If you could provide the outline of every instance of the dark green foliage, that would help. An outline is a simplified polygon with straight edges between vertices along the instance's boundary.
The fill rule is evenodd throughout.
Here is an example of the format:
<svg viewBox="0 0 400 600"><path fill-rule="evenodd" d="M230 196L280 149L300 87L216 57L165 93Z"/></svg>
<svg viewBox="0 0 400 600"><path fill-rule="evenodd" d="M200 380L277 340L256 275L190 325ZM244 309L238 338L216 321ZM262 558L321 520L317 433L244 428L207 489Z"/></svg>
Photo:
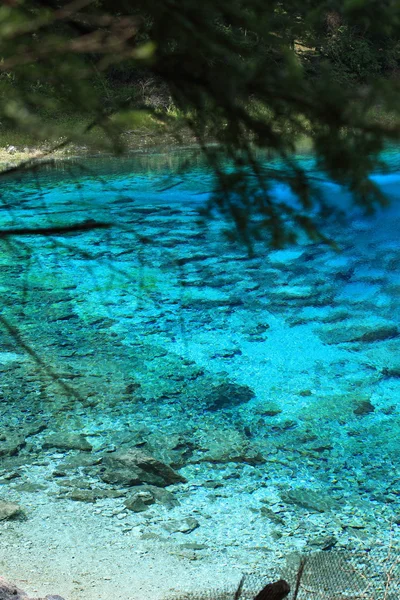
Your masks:
<svg viewBox="0 0 400 600"><path fill-rule="evenodd" d="M330 60L335 77L338 81L346 83L360 83L367 82L381 76L395 76L400 56L400 46L399 41L390 37L378 36L370 36L356 28L342 25L328 35L321 49L321 54Z"/></svg>
<svg viewBox="0 0 400 600"><path fill-rule="evenodd" d="M399 85L396 80L400 26L400 8L397 2L378 3L367 0L340 2L308 0L300 4L294 1L230 0L139 0L134 3L122 0L75 0L69 4L56 0L36 2L10 0L0 7L0 118L1 125L36 133L42 139L67 134L59 125L60 115L79 114L87 123L69 136L81 141L95 127L102 127L117 151L122 151L120 129L136 129L145 110L166 126L177 123L174 115L189 127L216 172L216 188L206 215L215 214L229 218L236 225L231 233L251 245L253 239L264 236L276 248L295 241L300 229L316 240L325 240L317 225L319 217L326 218L328 211L319 192L292 157L299 137L309 137L319 166L332 178L351 191L356 201L368 211L385 201L368 174L379 164L378 155L387 140L398 140ZM277 203L271 190L273 181L285 181L298 199L297 207L285 202ZM392 115L390 123L381 124L371 118L371 110L378 106ZM280 159L281 168L272 172L265 161L270 154Z"/></svg>

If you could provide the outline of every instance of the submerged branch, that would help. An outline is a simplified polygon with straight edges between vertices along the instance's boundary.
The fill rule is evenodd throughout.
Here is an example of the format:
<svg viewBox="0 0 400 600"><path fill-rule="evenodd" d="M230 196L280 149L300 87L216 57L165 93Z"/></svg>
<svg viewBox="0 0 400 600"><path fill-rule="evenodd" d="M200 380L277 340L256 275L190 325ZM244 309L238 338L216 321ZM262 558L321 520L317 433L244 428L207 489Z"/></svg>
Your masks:
<svg viewBox="0 0 400 600"><path fill-rule="evenodd" d="M41 235L45 236L54 235L62 235L75 232L86 231L90 231L96 229L108 229L112 227L112 224L104 222L99 222L89 219L88 220L70 225L60 226L45 227L31 228L27 227L23 228L15 228L0 230L0 238L6 238L11 236L32 235Z"/></svg>

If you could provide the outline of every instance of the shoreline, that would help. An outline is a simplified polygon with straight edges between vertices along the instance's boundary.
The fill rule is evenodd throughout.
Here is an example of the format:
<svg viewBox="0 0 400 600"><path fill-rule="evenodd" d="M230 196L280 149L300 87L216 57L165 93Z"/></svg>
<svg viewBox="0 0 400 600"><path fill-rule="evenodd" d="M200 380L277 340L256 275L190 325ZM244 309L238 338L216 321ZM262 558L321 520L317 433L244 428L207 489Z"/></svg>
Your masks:
<svg viewBox="0 0 400 600"><path fill-rule="evenodd" d="M159 150L182 149L198 147L193 136L186 133L179 141L173 134L152 131L132 132L121 133L121 137L124 144L121 151L111 144L111 140L94 142L89 139L87 144L77 144L72 141L62 148L53 143L47 141L33 146L28 143L18 143L1 146L2 141L0 136L0 168L7 166L14 166L30 160L53 159L60 160L78 158L128 156L132 154L155 153Z"/></svg>
<svg viewBox="0 0 400 600"><path fill-rule="evenodd" d="M125 145L121 152L103 143L92 143L85 145L80 145L72 142L62 148L53 147L48 142L32 147L27 144L0 146L0 173L8 167L13 167L28 161L54 160L62 160L99 157L109 158L128 157L133 155L165 153L172 151L179 151L201 149L193 135L189 132L180 133L179 138L173 134L150 131L145 131L133 134L129 132L121 134ZM312 155L312 140L309 138L299 139L296 145L296 154ZM217 144L210 140L209 146Z"/></svg>

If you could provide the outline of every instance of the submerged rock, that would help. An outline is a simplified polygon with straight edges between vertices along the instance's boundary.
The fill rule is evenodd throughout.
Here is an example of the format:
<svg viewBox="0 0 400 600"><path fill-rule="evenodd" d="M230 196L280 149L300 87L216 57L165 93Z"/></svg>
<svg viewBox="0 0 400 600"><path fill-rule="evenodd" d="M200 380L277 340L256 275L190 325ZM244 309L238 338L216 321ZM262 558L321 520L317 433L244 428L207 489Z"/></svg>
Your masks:
<svg viewBox="0 0 400 600"><path fill-rule="evenodd" d="M221 444L215 444L207 451L196 460L191 461L193 464L205 462L225 464L223 463L242 463L252 465L257 465L265 463L265 459L261 453L256 449L252 448L248 445L244 445L240 447L232 447Z"/></svg>
<svg viewBox="0 0 400 600"><path fill-rule="evenodd" d="M255 392L248 386L228 382L215 386L214 388L204 399L206 410L215 411L222 409L234 407L249 401L255 396Z"/></svg>
<svg viewBox="0 0 400 600"><path fill-rule="evenodd" d="M0 600L64 600L61 596L57 595L47 595L43 598L40 599L38 598L35 599L30 597L22 590L13 584L0 577Z"/></svg>
<svg viewBox="0 0 400 600"><path fill-rule="evenodd" d="M92 447L83 434L70 434L61 432L50 435L44 439L43 448L46 449L55 448L65 450L72 450L91 451Z"/></svg>
<svg viewBox="0 0 400 600"><path fill-rule="evenodd" d="M303 256L304 252L305 252L303 248L286 248L288 249L274 250L270 251L268 255L268 263L273 266L279 268L285 267L288 263L292 263L296 261Z"/></svg>
<svg viewBox="0 0 400 600"><path fill-rule="evenodd" d="M400 378L400 338L389 340L383 344L377 344L367 348L364 355L369 364L377 370L383 377L394 378Z"/></svg>
<svg viewBox="0 0 400 600"><path fill-rule="evenodd" d="M379 319L370 321L339 323L324 327L318 330L318 334L321 340L327 344L335 344L357 342L375 342L394 338L400 334L396 324Z"/></svg>
<svg viewBox="0 0 400 600"><path fill-rule="evenodd" d="M186 465L190 462L195 450L197 447L196 442L190 439L194 433L188 430L178 434L170 433L167 435L160 432L147 433L140 448L148 454L153 455L163 462L170 465L173 469L178 469ZM138 446L139 444L135 443L130 445Z"/></svg>
<svg viewBox="0 0 400 600"><path fill-rule="evenodd" d="M384 377L400 378L400 364L398 364L388 367L383 367L381 372Z"/></svg>
<svg viewBox="0 0 400 600"><path fill-rule="evenodd" d="M171 533L189 533L197 529L200 525L196 519L192 517L187 517L187 518L172 520L168 522L163 525L165 529Z"/></svg>
<svg viewBox="0 0 400 600"><path fill-rule="evenodd" d="M282 286L277 286L273 289L269 291L269 297L275 302L282 302L284 303L291 300L300 300L309 299L317 295L314 287L310 285L280 285Z"/></svg>
<svg viewBox="0 0 400 600"><path fill-rule="evenodd" d="M67 488L61 488L59 494L58 492L57 497L63 497L68 498L74 501L90 503L95 503L97 500L113 498L119 498L125 495L122 491L106 489L74 489L71 491Z"/></svg>
<svg viewBox="0 0 400 600"><path fill-rule="evenodd" d="M285 520L282 516L275 512L270 508L266 506L264 506L260 508L260 514L275 524L279 525L283 525L285 524Z"/></svg>
<svg viewBox="0 0 400 600"><path fill-rule="evenodd" d="M75 501L89 503L94 503L96 502L98 498L94 491L92 490L80 490L76 489L78 490L74 490L67 495L68 498Z"/></svg>
<svg viewBox="0 0 400 600"><path fill-rule="evenodd" d="M334 502L330 497L319 491L310 490L306 488L297 488L281 492L281 500L287 504L294 504L300 507L317 512L325 512L333 508Z"/></svg>
<svg viewBox="0 0 400 600"><path fill-rule="evenodd" d="M101 460L98 456L94 456L85 452L81 452L69 457L58 465L57 469L53 472L53 476L57 477L62 476L69 472L78 472L82 468L83 470L87 470L96 465L100 464Z"/></svg>
<svg viewBox="0 0 400 600"><path fill-rule="evenodd" d="M255 412L257 414L263 416L272 417L276 416L281 413L282 413L282 409L279 406L272 402L266 402L256 407Z"/></svg>
<svg viewBox="0 0 400 600"><path fill-rule="evenodd" d="M245 433L237 430L235 427L223 427L219 428L215 427L203 431L199 440L197 449L193 456L190 460L190 464L209 463L221 464L234 463L256 465L265 463L265 459L256 445L247 438Z"/></svg>
<svg viewBox="0 0 400 600"><path fill-rule="evenodd" d="M0 600L28 600L27 594L22 590L16 586L8 582L1 577L0 578Z"/></svg>
<svg viewBox="0 0 400 600"><path fill-rule="evenodd" d="M356 404L358 405L354 408L353 413L358 416L364 416L371 413L375 411L375 408L373 404L368 400L361 400Z"/></svg>
<svg viewBox="0 0 400 600"><path fill-rule="evenodd" d="M148 492L137 492L127 499L124 503L127 509L136 512L142 512L148 509L149 506L155 503L154 497Z"/></svg>
<svg viewBox="0 0 400 600"><path fill-rule="evenodd" d="M156 502L162 504L168 508L172 508L179 505L179 501L174 497L172 493L164 489L151 485L135 486L135 492L127 498L124 503L127 508L136 512L140 512L147 509L148 507Z"/></svg>
<svg viewBox="0 0 400 600"><path fill-rule="evenodd" d="M2 500L0 500L0 521L11 519L21 514L22 514L22 510L20 506L14 503Z"/></svg>
<svg viewBox="0 0 400 600"><path fill-rule="evenodd" d="M0 456L13 456L17 455L22 448L26 445L25 438L15 435L10 436L3 436L6 438L0 442Z"/></svg>
<svg viewBox="0 0 400 600"><path fill-rule="evenodd" d="M337 538L333 535L323 535L313 538L308 541L308 545L313 549L316 548L320 550L325 551L331 550L335 546L336 546L338 542Z"/></svg>
<svg viewBox="0 0 400 600"><path fill-rule="evenodd" d="M38 483L29 482L25 482L14 486L14 488L13 489L20 492L35 493L47 489L45 485Z"/></svg>
<svg viewBox="0 0 400 600"><path fill-rule="evenodd" d="M160 461L138 449L134 448L129 450L116 453L111 456L106 456L103 460L103 467L100 473L101 479L107 483L128 486L135 486L145 483L160 487L165 487L172 484L186 482L185 478L175 471L168 465Z"/></svg>

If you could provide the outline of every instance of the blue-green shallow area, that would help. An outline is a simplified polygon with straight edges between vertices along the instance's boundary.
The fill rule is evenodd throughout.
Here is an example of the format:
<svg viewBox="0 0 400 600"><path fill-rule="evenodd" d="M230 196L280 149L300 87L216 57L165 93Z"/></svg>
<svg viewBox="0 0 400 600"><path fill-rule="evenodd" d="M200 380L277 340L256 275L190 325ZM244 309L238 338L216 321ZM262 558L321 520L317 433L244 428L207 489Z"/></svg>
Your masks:
<svg viewBox="0 0 400 600"><path fill-rule="evenodd" d="M28 520L0 522L7 552L20 550L17 536L27 536L35 545L35 527L47 519L74 512L74 523L54 531L60 543L54 551L73 576L72 552L80 552L81 561L95 561L96 552L110 551L110 577L142 578L154 598L189 585L184 578L175 584L156 581L158 594L152 592L143 568L126 570L132 546L169 557L194 573L212 569L222 577L248 570L279 569L281 557L295 550L368 549L396 542L399 517L400 352L399 319L400 263L398 191L400 175L398 150L390 149L386 155L390 169L373 177L392 198L392 207L369 218L352 209L347 220L326 222L326 233L338 242L339 252L301 239L299 246L270 251L260 244L254 257L221 235L222 224L214 221L205 230L198 225L198 209L207 199L212 188L211 173L193 152L65 162L30 176L3 179L1 227L38 227L94 219L114 223L113 228L54 237L24 236L3 240L0 261L1 314L0 343L1 388L0 407L0 498L20 504ZM161 461L161 481L138 474L133 457L139 450ZM326 196L346 207L349 198L317 173L311 155L300 160L322 183ZM192 154L196 157L184 174L174 172ZM80 541L70 545L74 525L83 531ZM277 186L274 193L289 198L289 190ZM107 598L108 591L98 589L95 598ZM28 548L24 559L35 561ZM204 586L214 581L202 575ZM80 597L75 588L68 597ZM129 598L141 597L131 590Z"/></svg>

